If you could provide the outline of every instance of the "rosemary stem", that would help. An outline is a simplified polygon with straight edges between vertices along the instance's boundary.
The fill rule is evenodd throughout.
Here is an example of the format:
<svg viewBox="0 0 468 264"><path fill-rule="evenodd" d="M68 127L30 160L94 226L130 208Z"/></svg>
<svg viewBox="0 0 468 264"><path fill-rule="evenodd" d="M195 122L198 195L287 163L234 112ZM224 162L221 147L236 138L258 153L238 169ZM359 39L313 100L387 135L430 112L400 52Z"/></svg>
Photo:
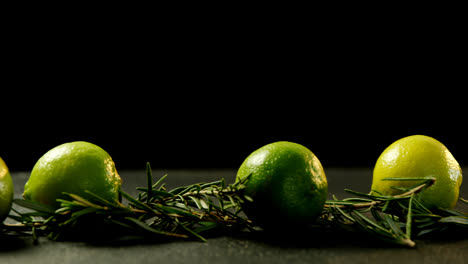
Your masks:
<svg viewBox="0 0 468 264"><path fill-rule="evenodd" d="M231 190L227 188L219 190L204 190L191 192L187 192L181 195L184 197L194 196L207 195L218 195L222 194L227 195L236 194L238 193L234 190Z"/></svg>
<svg viewBox="0 0 468 264"><path fill-rule="evenodd" d="M436 181L435 178L430 178L432 179L428 179L427 181L420 185L402 194L393 196L393 198L399 198L409 196L413 194L415 194L421 191L422 189L427 188L433 185L435 182Z"/></svg>
<svg viewBox="0 0 468 264"><path fill-rule="evenodd" d="M416 243L412 240L408 238L406 238L401 241L403 245L407 246L411 248L412 248L416 246Z"/></svg>
<svg viewBox="0 0 468 264"><path fill-rule="evenodd" d="M346 205L332 204L325 204L324 207L327 208L333 207L344 208L352 207L355 208L363 208L372 207L381 203L383 201L371 201L373 202L359 203L354 204L350 205Z"/></svg>
<svg viewBox="0 0 468 264"><path fill-rule="evenodd" d="M17 228L22 227L36 227L43 226L43 223L39 222L35 222L27 224L23 223L19 223L13 224L7 223L3 223L4 226L11 227L15 227L13 228L19 227Z"/></svg>
<svg viewBox="0 0 468 264"><path fill-rule="evenodd" d="M353 208L366 208L375 206L388 201L386 200L376 200L374 201L368 202L343 205L337 204L325 204L324 207L327 208L333 207L346 208L352 207ZM402 194L391 196L390 199L397 199L410 196L417 193L421 191L425 188L427 188L431 186L435 183L435 179L431 178L424 182L423 184L419 185L412 189Z"/></svg>

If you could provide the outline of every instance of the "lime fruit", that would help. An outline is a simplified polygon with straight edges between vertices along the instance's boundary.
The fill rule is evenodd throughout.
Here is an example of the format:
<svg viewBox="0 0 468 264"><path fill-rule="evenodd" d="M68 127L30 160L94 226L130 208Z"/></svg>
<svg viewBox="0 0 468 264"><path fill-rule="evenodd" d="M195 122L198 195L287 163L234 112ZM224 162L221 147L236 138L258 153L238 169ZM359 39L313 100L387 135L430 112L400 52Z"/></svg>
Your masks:
<svg viewBox="0 0 468 264"><path fill-rule="evenodd" d="M10 174L8 168L2 159L0 157L0 224L5 219L11 209L14 192L14 189L12 179Z"/></svg>
<svg viewBox="0 0 468 264"><path fill-rule="evenodd" d="M319 159L308 149L302 145L290 142L282 141L266 145L250 154L238 169L236 181L249 177L246 181L245 194L254 200L244 204L243 209L248 217L264 228L277 228L287 223L294 227L302 226L313 222L321 213L327 196L328 186L325 174Z"/></svg>
<svg viewBox="0 0 468 264"><path fill-rule="evenodd" d="M435 178L435 184L418 195L421 202L428 208L453 208L456 204L458 199L460 186L462 182L462 171L458 163L450 152L442 143L431 137L420 135L414 135L398 140L385 149L378 159L374 168L373 175L372 190L385 195L395 195L403 193L391 187L393 186L398 187L409 188L419 183L412 181L383 181L384 178L404 178L408 177L415 178Z"/></svg>
<svg viewBox="0 0 468 264"><path fill-rule="evenodd" d="M25 186L23 195L25 199L51 206L57 208L60 204L55 200L59 199L70 198L62 193L64 192L78 195L86 199L94 198L86 192L86 190L98 195L107 200L114 201L118 199L121 183L121 179L116 170L115 164L109 154L104 150L98 146L87 142L79 141L77 142L65 143L54 148L49 151L37 161Z"/></svg>

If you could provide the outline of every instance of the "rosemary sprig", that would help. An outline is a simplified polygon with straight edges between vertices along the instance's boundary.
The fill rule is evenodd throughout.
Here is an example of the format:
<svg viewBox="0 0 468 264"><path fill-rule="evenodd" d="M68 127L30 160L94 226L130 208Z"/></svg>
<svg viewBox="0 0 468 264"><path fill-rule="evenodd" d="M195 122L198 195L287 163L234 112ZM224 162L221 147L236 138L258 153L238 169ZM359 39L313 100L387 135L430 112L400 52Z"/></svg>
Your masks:
<svg viewBox="0 0 468 264"><path fill-rule="evenodd" d="M453 210L443 209L436 209L430 210L421 203L418 198L418 194L431 186L435 183L435 179L431 178L426 179L412 178L389 178L385 180L400 181L418 181L419 183L411 188L405 189L403 194L392 196L387 196L378 194L372 195L349 190L345 190L358 198L349 198L342 200L334 199L326 202L325 209L322 215L322 222L330 225L354 232L365 232L376 238L395 244L411 247L416 245L414 239L432 233L440 232L455 227L468 228L468 214Z"/></svg>
<svg viewBox="0 0 468 264"><path fill-rule="evenodd" d="M249 198L241 195L245 180L228 185L222 180L179 187L168 191L163 181L167 176L166 174L153 185L151 168L148 162L146 171L147 179L147 188L136 188L141 191L136 199L125 192L120 191L123 198L128 201L128 206L118 201L109 201L95 194L88 192L94 199L85 199L77 195L65 193L70 198L66 200L60 199L61 207L55 211L46 206L22 199L15 199L14 204L32 210L23 214L16 210L10 217L20 223L6 226L9 228L24 231L29 229L34 238L41 236L46 236L54 240L84 238L91 235L94 239L97 235L104 237L139 236L149 238L167 238L180 239L195 238L202 241L206 241L202 234L215 229L254 229L253 223L241 214L242 203Z"/></svg>

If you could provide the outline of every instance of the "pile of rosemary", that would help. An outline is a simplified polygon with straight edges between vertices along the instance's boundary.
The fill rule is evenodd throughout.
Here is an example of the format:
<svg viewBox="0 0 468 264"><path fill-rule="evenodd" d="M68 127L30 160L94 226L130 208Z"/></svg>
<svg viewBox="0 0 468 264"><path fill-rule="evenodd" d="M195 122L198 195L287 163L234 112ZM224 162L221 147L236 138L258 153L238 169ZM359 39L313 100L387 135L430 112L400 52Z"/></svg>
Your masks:
<svg viewBox="0 0 468 264"><path fill-rule="evenodd" d="M3 224L2 231L7 234L11 233L31 236L36 243L39 237L47 237L54 240L85 239L99 239L107 240L129 238L137 238L162 240L175 239L193 239L206 241L205 236L211 233L218 234L225 231L232 232L255 232L262 230L242 213L242 206L245 201L253 201L250 197L243 195L244 183L249 177L229 185L222 180L208 183L199 183L167 190L164 182L167 174L154 183L150 163L146 166L147 187L136 188L140 192L136 198L122 191L120 193L125 202L106 200L93 193L89 193L94 199L86 199L73 194L67 194L69 199L60 200L61 206L57 211L43 205L20 199L13 200L16 205L24 208L26 212L21 212L13 208L9 217L18 223L12 224ZM345 190L356 197L339 200L333 195L333 200L327 201L322 214L310 228L341 230L345 232L363 232L375 238L395 244L411 247L415 246L414 239L450 229L468 231L468 214L454 210L443 209L431 210L424 207L418 200L418 194L431 186L435 180L431 179L400 178L387 180L403 180L419 182L414 187L402 190L403 194L395 196L371 195L350 190ZM468 201L460 199L464 204Z"/></svg>
<svg viewBox="0 0 468 264"><path fill-rule="evenodd" d="M226 186L224 179L208 183L202 183L179 187L168 191L164 182L167 175L162 176L154 185L151 167L148 162L146 169L147 181L147 188L137 188L140 192L136 199L120 189L121 197L127 200L128 205L124 205L121 201L109 201L93 193L87 191L94 199L85 199L75 194L65 193L70 199L60 201L61 207L55 211L46 206L22 199L15 199L14 203L31 211L24 213L12 208L15 215L8 216L20 223L17 224L4 224L4 230L9 231L30 233L36 242L39 236L45 236L54 240L83 239L90 238L117 239L125 236L154 239L183 239L194 238L203 241L207 240L200 234L215 230L252 229L252 223L241 214L242 203L250 198L240 194L244 186L245 180Z"/></svg>

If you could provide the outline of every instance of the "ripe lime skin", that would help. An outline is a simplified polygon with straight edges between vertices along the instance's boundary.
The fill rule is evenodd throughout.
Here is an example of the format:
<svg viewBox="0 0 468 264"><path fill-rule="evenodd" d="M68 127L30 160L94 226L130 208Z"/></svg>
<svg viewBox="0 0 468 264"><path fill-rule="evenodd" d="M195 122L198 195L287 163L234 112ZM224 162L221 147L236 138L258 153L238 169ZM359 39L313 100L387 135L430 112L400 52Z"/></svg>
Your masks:
<svg viewBox="0 0 468 264"><path fill-rule="evenodd" d="M290 142L283 141L269 144L260 148L249 155L240 167L237 174L237 181L251 175L246 184L245 194L252 198L254 202L246 202L243 208L248 217L266 229L284 227L286 223L295 228L312 223L321 213L327 196L328 188L326 176L319 160L311 151L302 145Z"/></svg>
<svg viewBox="0 0 468 264"><path fill-rule="evenodd" d="M10 211L12 204L13 197L14 193L14 189L12 179L8 169L6 165L2 159L0 157L0 224L4 220Z"/></svg>
<svg viewBox="0 0 468 264"><path fill-rule="evenodd" d="M55 200L70 198L62 192L72 193L88 199L94 198L85 192L87 190L108 200L113 201L118 199L121 183L121 179L117 172L114 162L108 153L101 148L91 143L79 141L77 142L65 143L54 148L49 151L37 161L25 186L23 195L25 199L51 206L57 208L60 204Z"/></svg>
<svg viewBox="0 0 468 264"><path fill-rule="evenodd" d="M462 171L458 163L450 152L442 143L431 137L420 135L414 135L398 140L385 149L378 159L374 168L373 177L372 189L380 193L387 195L395 195L403 192L396 190L391 187L393 186L409 188L419 183L412 181L382 181L382 179L387 178L409 177L424 178L434 177L436 180L433 186L432 186L417 196L425 206L429 208L453 208L456 204L458 199L460 186L462 182Z"/></svg>

